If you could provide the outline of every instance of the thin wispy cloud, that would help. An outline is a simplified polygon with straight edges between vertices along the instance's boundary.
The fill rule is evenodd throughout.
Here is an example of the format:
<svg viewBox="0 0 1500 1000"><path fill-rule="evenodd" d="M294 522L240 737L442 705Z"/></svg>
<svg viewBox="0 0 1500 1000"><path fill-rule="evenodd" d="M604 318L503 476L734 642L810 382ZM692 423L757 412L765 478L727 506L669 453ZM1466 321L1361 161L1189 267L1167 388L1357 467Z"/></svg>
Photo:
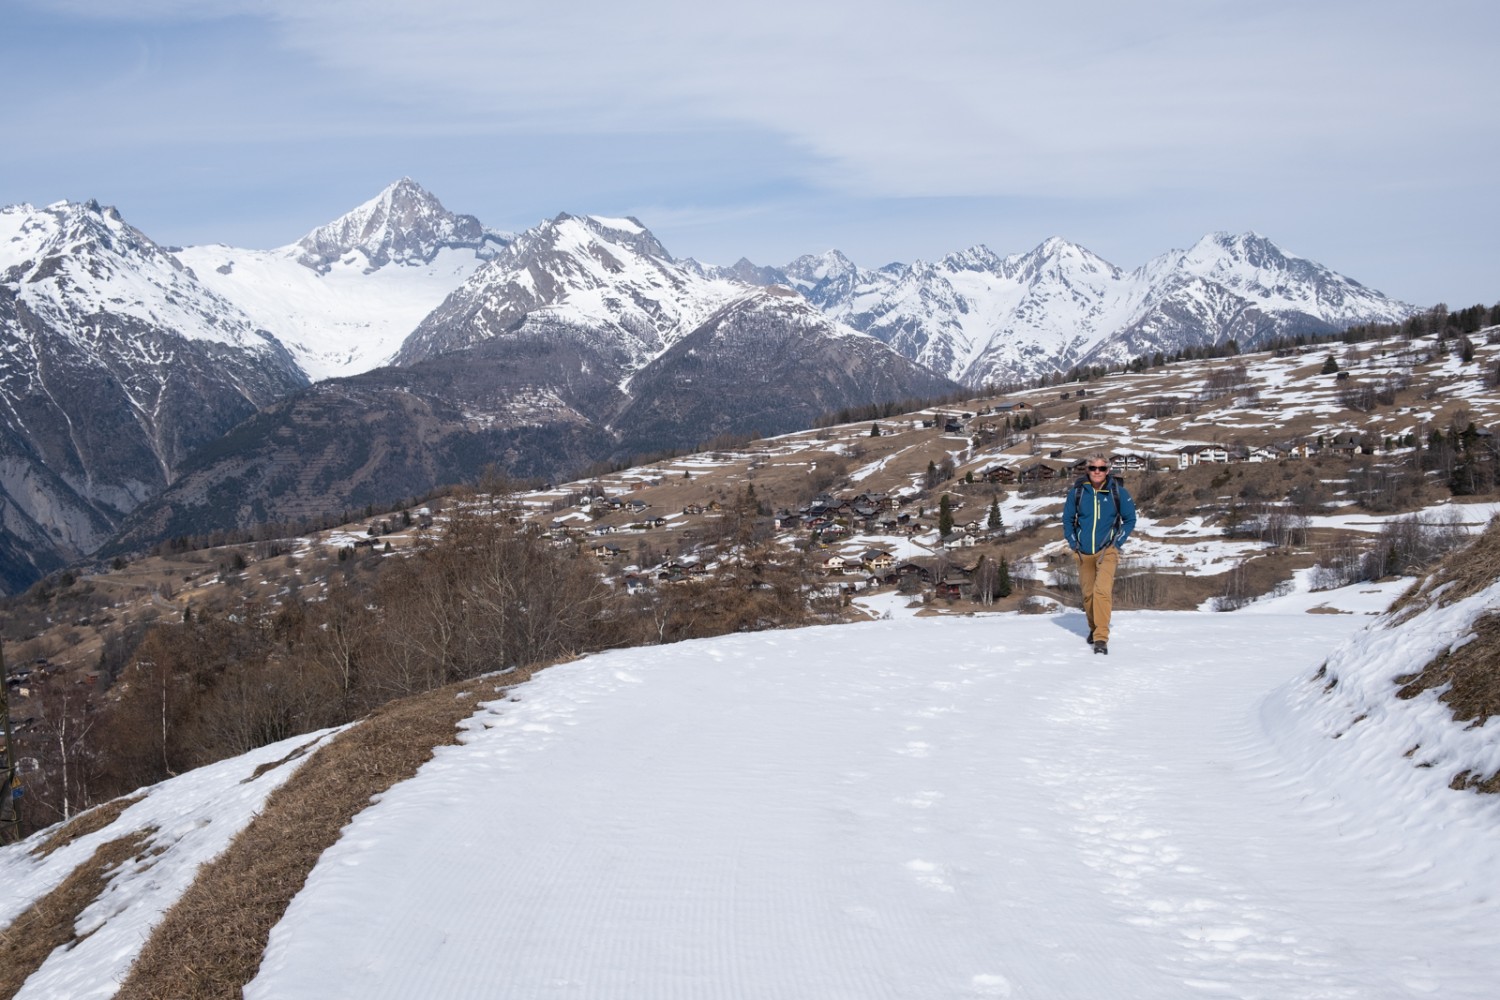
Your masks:
<svg viewBox="0 0 1500 1000"><path fill-rule="evenodd" d="M747 9L664 1L519 6L452 0L413 4L391 0L241 0L221 5L24 0L21 33L81 56L44 88L14 80L32 98L0 113L39 138L36 151L0 159L19 178L56 148L80 156L112 144L119 175L144 176L151 146L237 185L236 158L263 164L273 148L286 182L347 152L351 190L308 222L325 221L404 173L496 226L565 209L619 213L655 206L684 217L762 218L765 229L738 234L765 261L838 244L845 229L815 230L861 205L878 214L903 201L935 199L966 203L942 214L973 221L941 247L926 243L901 251L898 232L872 253L910 258L984 241L1007 253L1046 236L1100 233L1095 249L1126 267L1213 229L1258 228L1291 249L1414 300L1456 265L1372 251L1389 225L1410 245L1432 246L1442 231L1500 223L1487 165L1500 148L1500 125L1492 109L1500 73L1486 49L1500 15L1485 3L1238 3L1178 0L1131 6L1089 0L1071 5L772 1ZM83 171L75 162L61 174L91 178L89 195L119 202L109 170ZM1492 255L1482 266L1465 265L1468 296L1489 296L1478 276L1500 273ZM711 246L681 251L710 255L735 243L730 231ZM29 189L0 193L0 201L32 197ZM38 40L18 36L0 55ZM79 129L82 108L99 119Z"/></svg>

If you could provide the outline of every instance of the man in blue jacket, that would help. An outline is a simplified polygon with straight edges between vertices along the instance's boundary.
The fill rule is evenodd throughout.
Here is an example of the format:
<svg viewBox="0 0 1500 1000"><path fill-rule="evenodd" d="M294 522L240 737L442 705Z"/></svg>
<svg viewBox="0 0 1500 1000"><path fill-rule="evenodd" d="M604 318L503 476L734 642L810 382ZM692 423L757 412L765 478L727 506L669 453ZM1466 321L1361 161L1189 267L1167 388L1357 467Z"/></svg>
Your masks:
<svg viewBox="0 0 1500 1000"><path fill-rule="evenodd" d="M1112 589L1121 549L1135 527L1137 516L1134 501L1119 478L1110 474L1108 456L1095 453L1086 459L1084 476L1077 480L1069 490L1063 513L1065 539L1078 560L1083 605L1089 629L1087 639L1096 654L1107 654L1112 606Z"/></svg>

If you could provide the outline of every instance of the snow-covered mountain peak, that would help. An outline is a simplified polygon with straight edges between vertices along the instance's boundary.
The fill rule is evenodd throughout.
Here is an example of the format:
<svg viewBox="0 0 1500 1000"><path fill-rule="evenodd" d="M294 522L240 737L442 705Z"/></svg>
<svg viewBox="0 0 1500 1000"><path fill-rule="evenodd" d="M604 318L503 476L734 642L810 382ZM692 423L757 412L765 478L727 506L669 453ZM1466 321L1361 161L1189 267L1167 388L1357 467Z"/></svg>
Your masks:
<svg viewBox="0 0 1500 1000"><path fill-rule="evenodd" d="M1000 273L1026 284L1033 284L1040 280L1057 279L1061 280L1099 278L1112 281L1120 277L1119 269L1084 247L1060 237L1050 237L1029 252L1005 258L1003 266L995 269L996 273Z"/></svg>
<svg viewBox="0 0 1500 1000"><path fill-rule="evenodd" d="M359 254L366 270L375 270L387 264L420 265L430 263L443 248L465 248L487 255L508 241L508 235L486 230L475 216L450 213L433 194L405 176L376 196L338 219L307 234L295 246L300 250L299 263L324 273L336 262Z"/></svg>
<svg viewBox="0 0 1500 1000"><path fill-rule="evenodd" d="M1300 311L1334 323L1399 321L1411 312L1413 307L1394 301L1318 263L1286 251L1271 240L1253 231L1240 234L1218 232L1206 235L1186 251L1171 251L1146 264L1139 273L1158 288L1208 283L1259 303L1261 308Z"/></svg>
<svg viewBox="0 0 1500 1000"><path fill-rule="evenodd" d="M1287 252L1269 239L1254 232L1239 234L1217 232L1205 236L1182 254L1179 267L1188 272L1206 276L1224 276L1249 268L1258 271L1283 271L1312 263Z"/></svg>
<svg viewBox="0 0 1500 1000"><path fill-rule="evenodd" d="M589 339L610 345L607 350L630 370L646 362L696 326L731 297L744 292L744 283L709 274L694 262L677 262L638 220L561 214L518 235L501 253L475 273L413 332L396 357L403 364L472 346L493 337L548 327L590 331Z"/></svg>
<svg viewBox="0 0 1500 1000"><path fill-rule="evenodd" d="M788 276L796 280L799 285L805 284L811 286L830 279L840 279L855 273L859 269L844 254L837 250L829 250L821 254L800 256L784 268Z"/></svg>
<svg viewBox="0 0 1500 1000"><path fill-rule="evenodd" d="M632 217L619 218L561 213L516 237L516 245L509 257L523 257L541 252L576 252L582 250L594 255L600 247L613 247L641 257L668 262L675 260L649 229Z"/></svg>
<svg viewBox="0 0 1500 1000"><path fill-rule="evenodd" d="M0 266L9 267L28 261L35 262L48 256L103 251L117 254L131 248L149 253L161 250L148 237L126 224L117 210L91 200L86 202L58 201L39 210L28 204L12 205L0 210Z"/></svg>
<svg viewBox="0 0 1500 1000"><path fill-rule="evenodd" d="M985 245L979 244L963 250L950 253L942 259L942 266L951 271L974 271L992 273L998 273L1003 266L1004 259Z"/></svg>
<svg viewBox="0 0 1500 1000"><path fill-rule="evenodd" d="M30 309L66 330L82 334L94 327L84 319L110 313L190 339L231 344L253 351L281 350L239 307L216 294L173 254L124 220L116 209L91 202L57 202L40 211L24 204L0 210L0 271Z"/></svg>

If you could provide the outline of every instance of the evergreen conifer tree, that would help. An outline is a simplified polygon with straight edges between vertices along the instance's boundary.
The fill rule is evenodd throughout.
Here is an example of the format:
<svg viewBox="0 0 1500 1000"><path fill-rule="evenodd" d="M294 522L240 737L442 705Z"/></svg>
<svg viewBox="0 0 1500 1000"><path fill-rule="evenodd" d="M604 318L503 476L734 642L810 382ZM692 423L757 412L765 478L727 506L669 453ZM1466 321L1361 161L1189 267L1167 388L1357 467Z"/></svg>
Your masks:
<svg viewBox="0 0 1500 1000"><path fill-rule="evenodd" d="M1003 533L1004 529L1003 518L998 502L998 496L992 500L987 519L987 528L993 532L998 532Z"/></svg>

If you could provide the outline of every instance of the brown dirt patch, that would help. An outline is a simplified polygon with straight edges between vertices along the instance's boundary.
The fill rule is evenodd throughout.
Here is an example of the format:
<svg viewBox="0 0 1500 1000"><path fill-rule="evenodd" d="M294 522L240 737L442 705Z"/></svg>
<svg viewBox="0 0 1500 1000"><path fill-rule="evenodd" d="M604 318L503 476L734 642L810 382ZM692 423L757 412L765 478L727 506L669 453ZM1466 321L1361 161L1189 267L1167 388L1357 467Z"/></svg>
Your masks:
<svg viewBox="0 0 1500 1000"><path fill-rule="evenodd" d="M144 829L102 844L86 862L78 866L61 884L34 903L0 933L0 997L13 997L53 952L78 940L75 930L77 918L106 888L110 874L125 863L143 856L155 829Z"/></svg>
<svg viewBox="0 0 1500 1000"><path fill-rule="evenodd" d="M261 814L234 840L224 854L204 867L194 884L155 930L116 996L121 1000L144 998L236 998L258 970L270 933L324 851L338 839L344 827L379 793L414 775L436 746L456 743L459 723L474 713L476 704L531 676L512 672L499 680L471 680L388 705L318 749L289 782L270 796Z"/></svg>

